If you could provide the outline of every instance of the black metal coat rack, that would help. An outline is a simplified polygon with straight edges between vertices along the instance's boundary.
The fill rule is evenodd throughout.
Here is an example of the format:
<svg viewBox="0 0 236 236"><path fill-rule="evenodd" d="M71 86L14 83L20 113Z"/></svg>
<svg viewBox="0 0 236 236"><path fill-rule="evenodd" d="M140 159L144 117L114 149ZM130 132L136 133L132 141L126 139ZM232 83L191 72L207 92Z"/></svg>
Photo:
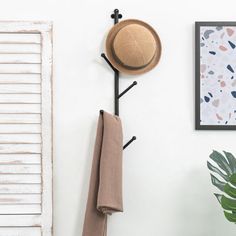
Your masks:
<svg viewBox="0 0 236 236"><path fill-rule="evenodd" d="M138 84L137 83L135 80L129 87L128 87L123 91L120 94L119 89L119 71L114 67L113 66L104 53L101 54L101 55L105 60L114 72L114 111L115 115L119 116L119 99L133 87ZM117 24L122 17L122 14L120 14L118 9L115 9L113 14L111 16L112 19L114 19L114 25ZM135 139L136 141L136 136L134 136L123 146L123 150L124 149L130 145ZM101 112L103 112L102 110Z"/></svg>

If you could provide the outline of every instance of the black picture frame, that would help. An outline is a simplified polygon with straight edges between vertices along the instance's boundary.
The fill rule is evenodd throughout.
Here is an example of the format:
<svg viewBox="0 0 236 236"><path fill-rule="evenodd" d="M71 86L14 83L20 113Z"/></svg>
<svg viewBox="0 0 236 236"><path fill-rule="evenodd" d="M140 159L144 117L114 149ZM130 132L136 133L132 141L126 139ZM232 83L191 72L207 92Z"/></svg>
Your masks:
<svg viewBox="0 0 236 236"><path fill-rule="evenodd" d="M204 21L198 21L196 22L195 23L195 129L198 130L236 130L236 125L201 125L200 122L201 103L200 102L200 91L201 87L200 80L200 52L200 28L203 26L208 26L223 27L232 26L236 27L236 22L230 21L213 21L208 22Z"/></svg>

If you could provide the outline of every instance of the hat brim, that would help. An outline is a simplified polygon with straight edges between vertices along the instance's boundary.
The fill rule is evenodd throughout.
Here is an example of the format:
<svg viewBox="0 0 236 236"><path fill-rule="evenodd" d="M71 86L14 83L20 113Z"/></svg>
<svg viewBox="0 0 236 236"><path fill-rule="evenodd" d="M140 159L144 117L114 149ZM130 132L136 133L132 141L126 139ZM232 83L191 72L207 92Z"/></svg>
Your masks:
<svg viewBox="0 0 236 236"><path fill-rule="evenodd" d="M124 20L119 23L115 24L110 30L106 39L106 53L109 60L114 67L119 71L126 74L135 75L142 74L149 71L155 67L158 63L160 59L162 50L160 38L156 32L151 26L144 22L139 20L133 19L127 19L129 20ZM157 46L156 52L150 63L146 66L142 68L133 68L127 67L118 62L118 61L113 53L112 45L117 33L124 27L131 24L137 24L142 26L148 29L152 34L156 42L156 46Z"/></svg>

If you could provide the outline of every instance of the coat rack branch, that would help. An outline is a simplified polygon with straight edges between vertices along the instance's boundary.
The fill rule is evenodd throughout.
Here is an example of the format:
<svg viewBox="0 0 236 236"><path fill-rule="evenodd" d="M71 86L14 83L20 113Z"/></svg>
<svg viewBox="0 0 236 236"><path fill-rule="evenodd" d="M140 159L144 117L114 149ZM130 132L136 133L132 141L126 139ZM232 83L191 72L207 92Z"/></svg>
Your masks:
<svg viewBox="0 0 236 236"><path fill-rule="evenodd" d="M134 136L123 146L123 150L129 146L132 142L136 140L136 136Z"/></svg>
<svg viewBox="0 0 236 236"><path fill-rule="evenodd" d="M137 85L137 81L134 81L133 83L122 92L118 95L118 98L122 97L125 93L127 93L130 89L136 85Z"/></svg>
<svg viewBox="0 0 236 236"><path fill-rule="evenodd" d="M106 56L105 53L102 53L101 56L107 63L110 66L114 73L114 105L115 115L119 116L119 98L120 98L125 94L132 88L136 85L137 85L137 82L135 81L128 87L123 91L124 92L119 93L119 71L114 67ZM117 24L122 17L122 14L120 14L118 9L115 9L113 14L111 16L112 19L114 19L114 24ZM136 136L133 136L123 147L123 149L127 148L132 142L136 140ZM99 112L103 112L102 110Z"/></svg>
<svg viewBox="0 0 236 236"><path fill-rule="evenodd" d="M114 67L113 66L106 56L105 53L102 53L101 55L102 59L103 57L104 59L114 72L114 73L119 71Z"/></svg>
<svg viewBox="0 0 236 236"><path fill-rule="evenodd" d="M119 72L118 71L117 69L113 67L113 66L108 59L105 54L106 53L102 53L101 55L102 59L103 57L104 59L114 72L115 73ZM137 85L137 81L134 81L130 86L118 95L118 99L119 98L121 97L133 87L136 85Z"/></svg>
<svg viewBox="0 0 236 236"><path fill-rule="evenodd" d="M132 142L136 140L136 136L134 136L123 146L123 150L129 146ZM100 110L100 112L102 115L104 111L102 110Z"/></svg>

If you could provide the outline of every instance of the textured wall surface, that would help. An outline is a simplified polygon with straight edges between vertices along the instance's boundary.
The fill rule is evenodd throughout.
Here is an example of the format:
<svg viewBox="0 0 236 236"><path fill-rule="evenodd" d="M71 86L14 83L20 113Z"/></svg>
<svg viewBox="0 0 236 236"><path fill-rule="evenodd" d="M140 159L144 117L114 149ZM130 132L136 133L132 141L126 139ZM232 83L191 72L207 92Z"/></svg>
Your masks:
<svg viewBox="0 0 236 236"><path fill-rule="evenodd" d="M236 227L225 220L222 211L213 195L214 189L211 185L206 163L208 156L212 149L231 151L236 154L235 137L234 131L194 131L194 21L235 20L235 1L228 0L221 4L210 0L189 1L123 0L96 1L88 0L42 0L38 1L26 0L17 1L9 0L1 3L1 20L54 20L54 227L55 236L81 236L86 201L97 119L99 108L113 112L113 75L108 67L100 57L103 47L105 35L113 23L109 17L114 8L119 8L125 18L137 18L148 22L157 30L162 41L163 53L159 66L149 73L136 77L122 77L121 88L126 88L135 78L139 84L120 100L120 114L123 121L125 141L134 135L139 139L124 152L124 213L115 215L109 221L108 235L117 236L210 236L235 235Z"/></svg>

